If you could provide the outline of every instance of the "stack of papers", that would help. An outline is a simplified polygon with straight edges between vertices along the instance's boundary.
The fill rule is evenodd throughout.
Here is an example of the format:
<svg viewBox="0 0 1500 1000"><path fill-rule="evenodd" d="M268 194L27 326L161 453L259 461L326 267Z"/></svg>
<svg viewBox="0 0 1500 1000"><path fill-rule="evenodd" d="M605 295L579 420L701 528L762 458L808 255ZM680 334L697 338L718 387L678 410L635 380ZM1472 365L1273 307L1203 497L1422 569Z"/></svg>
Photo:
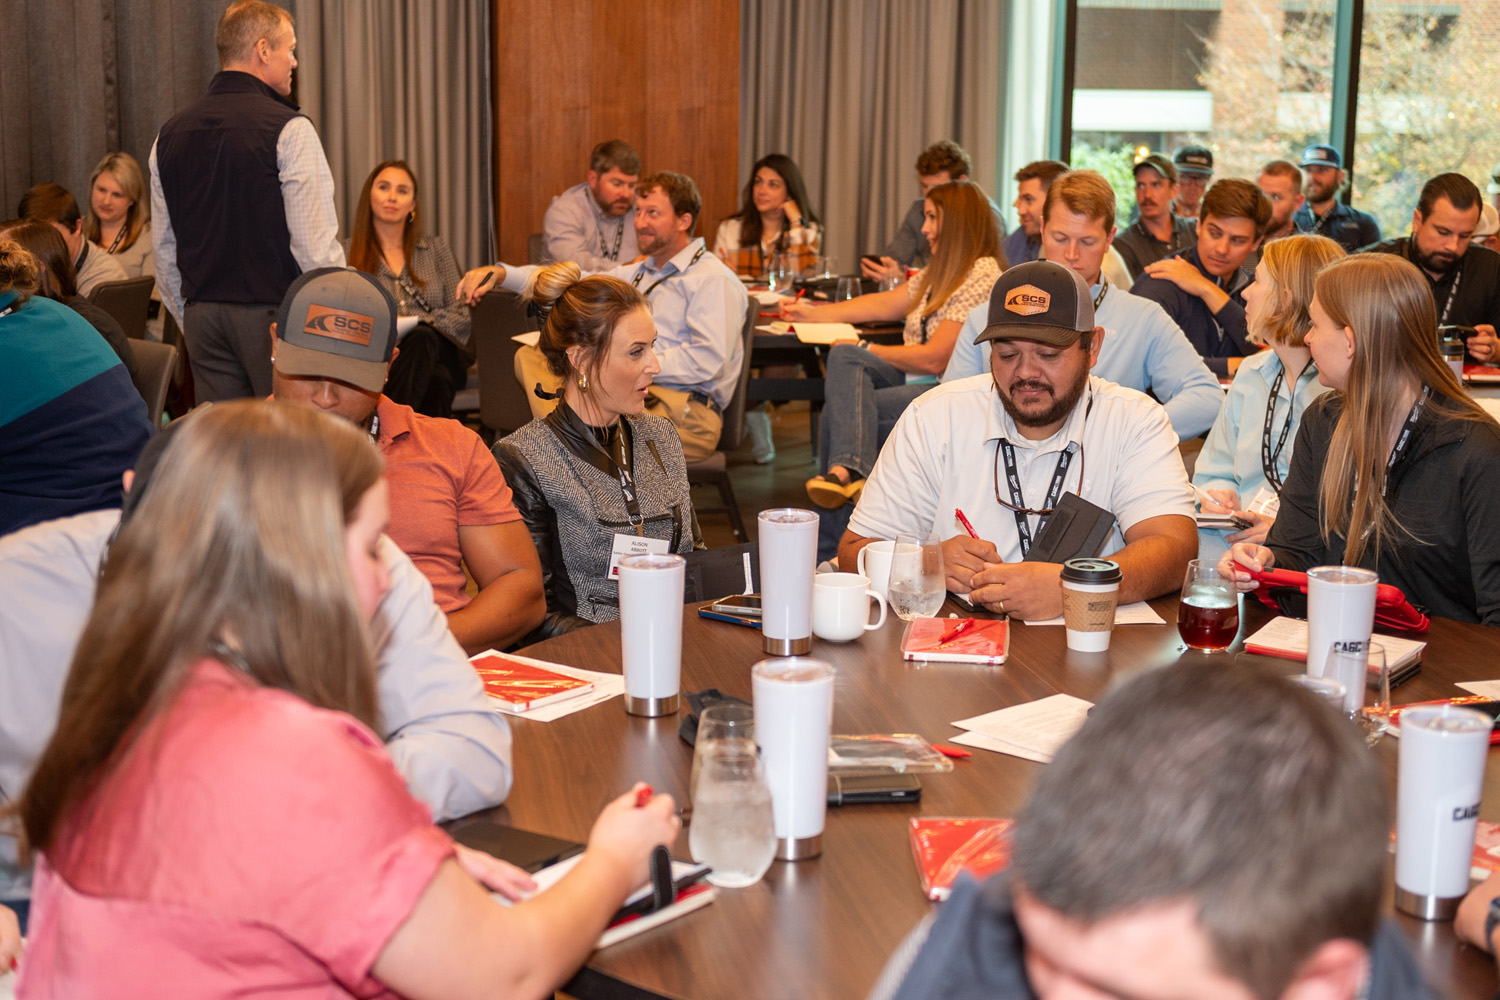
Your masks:
<svg viewBox="0 0 1500 1000"><path fill-rule="evenodd" d="M1093 703L1069 695L1058 694L1029 703L954 722L953 726L970 731L950 742L1011 755L1043 763L1050 762L1061 747L1083 724Z"/></svg>
<svg viewBox="0 0 1500 1000"><path fill-rule="evenodd" d="M859 339L859 329L853 325L846 323L821 323L803 322L787 323L778 321L769 324L762 328L773 334L795 334L800 342L817 345L827 345L840 342L853 342Z"/></svg>
<svg viewBox="0 0 1500 1000"><path fill-rule="evenodd" d="M1276 617L1244 641L1244 648L1248 652L1291 659L1306 662L1308 650L1308 623L1304 620L1287 617ZM1371 636L1372 641L1380 644L1384 651L1388 669L1393 673L1399 668L1419 659L1426 646L1426 642L1376 633Z"/></svg>

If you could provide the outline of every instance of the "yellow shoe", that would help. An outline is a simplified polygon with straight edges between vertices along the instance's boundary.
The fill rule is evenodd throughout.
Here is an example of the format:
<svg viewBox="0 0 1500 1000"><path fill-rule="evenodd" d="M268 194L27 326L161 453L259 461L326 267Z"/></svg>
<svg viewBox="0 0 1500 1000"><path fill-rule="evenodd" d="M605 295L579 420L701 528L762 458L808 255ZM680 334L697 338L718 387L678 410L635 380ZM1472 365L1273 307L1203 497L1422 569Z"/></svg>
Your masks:
<svg viewBox="0 0 1500 1000"><path fill-rule="evenodd" d="M805 488L810 500L819 507L832 510L857 501L865 483L865 479L856 479L845 485L830 475L817 475L806 481Z"/></svg>

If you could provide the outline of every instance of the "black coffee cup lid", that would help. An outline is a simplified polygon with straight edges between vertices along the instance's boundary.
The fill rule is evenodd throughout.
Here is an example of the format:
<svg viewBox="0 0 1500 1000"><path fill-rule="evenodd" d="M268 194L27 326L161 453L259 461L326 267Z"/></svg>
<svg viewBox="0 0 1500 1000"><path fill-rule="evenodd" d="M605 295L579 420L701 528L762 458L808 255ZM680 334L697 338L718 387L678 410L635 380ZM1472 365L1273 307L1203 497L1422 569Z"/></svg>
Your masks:
<svg viewBox="0 0 1500 1000"><path fill-rule="evenodd" d="M1119 583L1123 577L1118 563L1111 560L1092 558L1075 558L1064 561L1061 578L1067 582L1086 584L1102 584Z"/></svg>

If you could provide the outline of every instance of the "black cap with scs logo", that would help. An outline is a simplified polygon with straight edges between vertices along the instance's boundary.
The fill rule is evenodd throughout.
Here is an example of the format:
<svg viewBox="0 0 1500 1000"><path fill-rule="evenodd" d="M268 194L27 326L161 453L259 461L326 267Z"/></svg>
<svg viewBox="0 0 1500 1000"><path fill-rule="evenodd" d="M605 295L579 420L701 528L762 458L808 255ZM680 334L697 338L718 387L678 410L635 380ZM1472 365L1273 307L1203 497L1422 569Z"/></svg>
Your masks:
<svg viewBox="0 0 1500 1000"><path fill-rule="evenodd" d="M1055 262L1040 260L1014 266L1004 272L993 287L989 305L988 324L975 340L975 344L996 339L1027 339L1064 347L1073 345L1084 334L1095 328L1093 303L1088 286L1076 272Z"/></svg>
<svg viewBox="0 0 1500 1000"><path fill-rule="evenodd" d="M375 393L382 390L397 339L395 301L371 274L348 268L321 268L301 274L291 285L277 312L277 343L274 355L275 369L283 375L335 379Z"/></svg>

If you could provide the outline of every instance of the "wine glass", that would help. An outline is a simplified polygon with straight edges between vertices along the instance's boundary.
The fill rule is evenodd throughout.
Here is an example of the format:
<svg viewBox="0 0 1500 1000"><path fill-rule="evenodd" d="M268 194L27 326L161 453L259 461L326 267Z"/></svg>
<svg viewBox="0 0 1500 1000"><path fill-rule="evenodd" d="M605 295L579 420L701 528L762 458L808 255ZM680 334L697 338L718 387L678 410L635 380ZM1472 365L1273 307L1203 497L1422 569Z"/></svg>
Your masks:
<svg viewBox="0 0 1500 1000"><path fill-rule="evenodd" d="M712 866L707 880L718 886L736 888L752 885L766 873L777 850L771 797L763 767L752 742L737 740L698 740L703 747L702 767L694 794L693 818L689 831L689 848L695 860Z"/></svg>
<svg viewBox="0 0 1500 1000"><path fill-rule="evenodd" d="M900 533L897 538L892 557L887 598L893 611L904 620L933 616L939 611L946 596L945 580L940 539L937 534Z"/></svg>
<svg viewBox="0 0 1500 1000"><path fill-rule="evenodd" d="M796 272L795 263L791 254L784 253L777 253L772 255L767 273L767 282L770 290L774 292L782 292L787 291L792 287Z"/></svg>
<svg viewBox="0 0 1500 1000"><path fill-rule="evenodd" d="M856 277L845 276L838 279L835 294L835 301L846 301L851 300L859 296L861 292L860 278Z"/></svg>
<svg viewBox="0 0 1500 1000"><path fill-rule="evenodd" d="M1232 644L1239 629L1238 596L1232 578L1220 577L1215 560L1193 559L1188 563L1178 611L1179 634L1190 648L1209 653L1222 652Z"/></svg>

